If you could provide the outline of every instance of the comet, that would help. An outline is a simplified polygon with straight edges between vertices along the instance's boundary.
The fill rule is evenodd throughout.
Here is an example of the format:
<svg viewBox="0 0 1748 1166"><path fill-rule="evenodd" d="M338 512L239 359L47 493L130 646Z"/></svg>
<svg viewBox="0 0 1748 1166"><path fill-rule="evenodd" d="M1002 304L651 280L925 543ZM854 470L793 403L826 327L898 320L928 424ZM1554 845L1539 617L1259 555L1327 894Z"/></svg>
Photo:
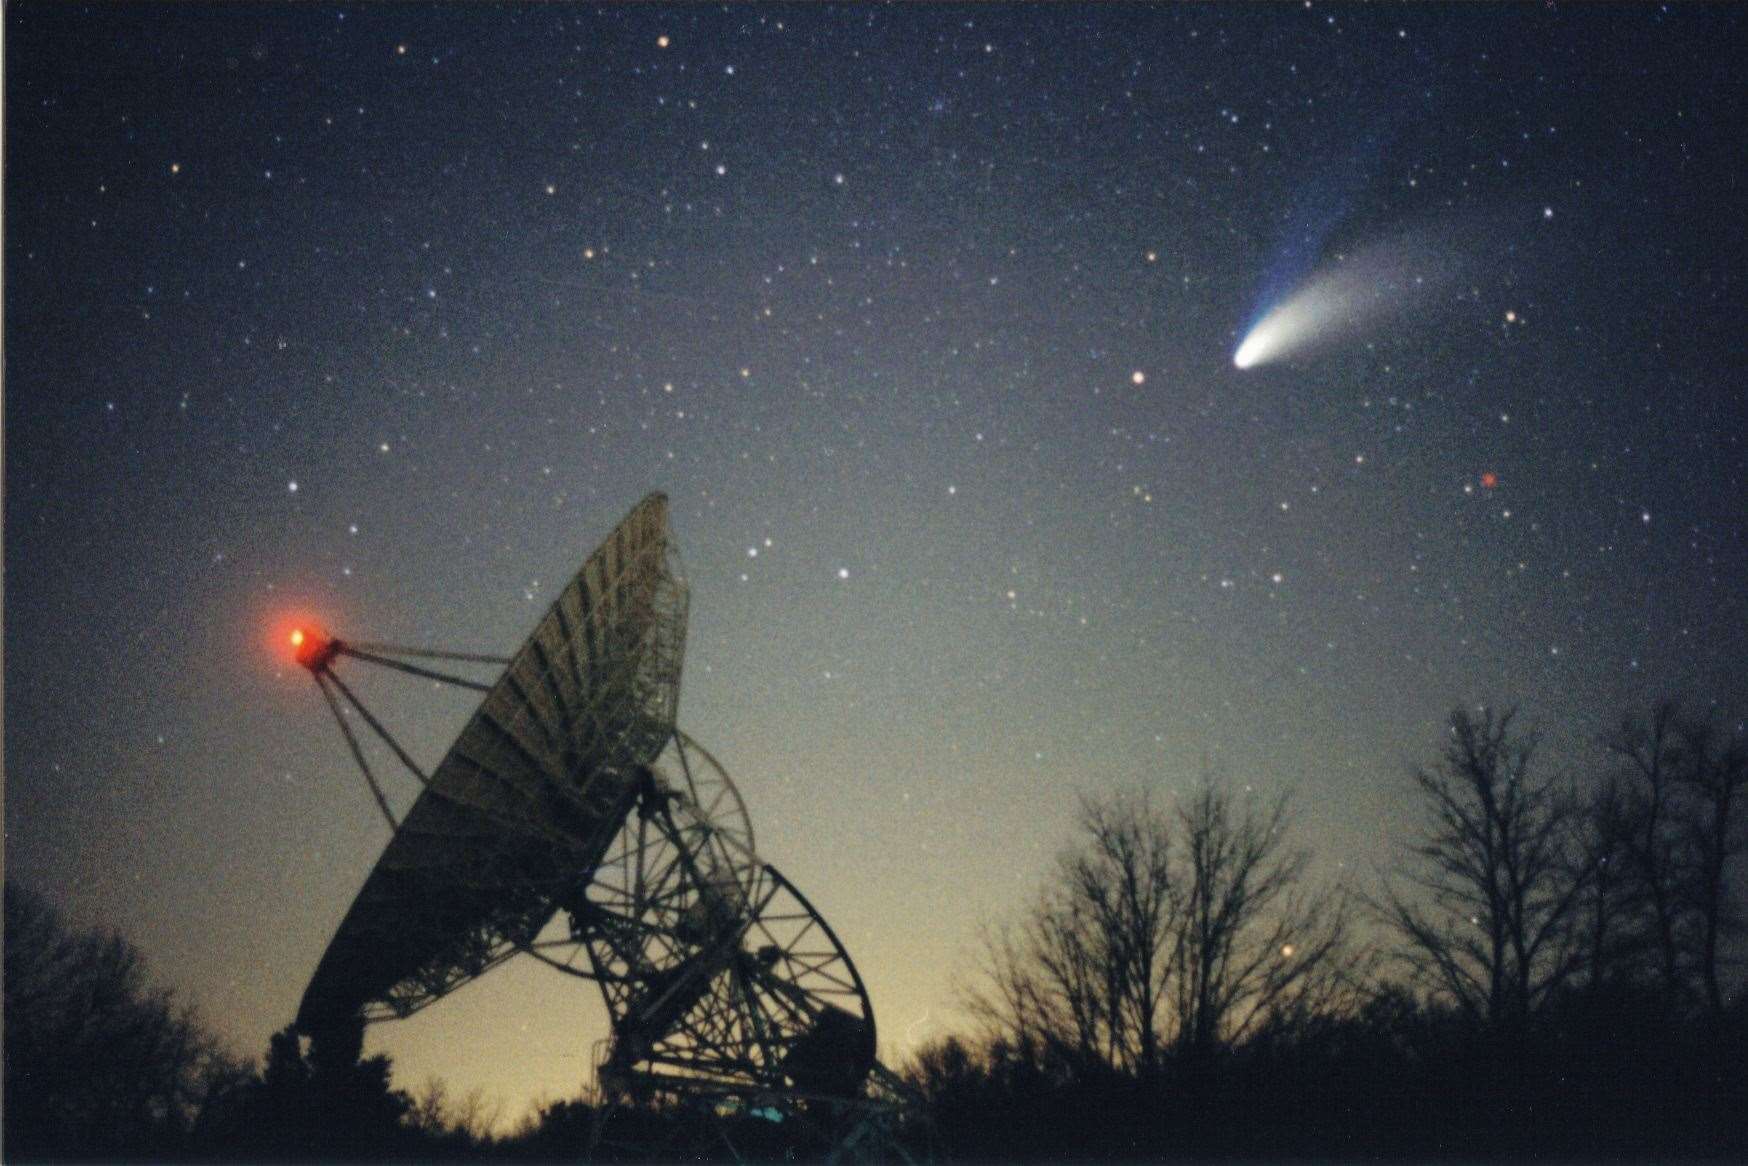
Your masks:
<svg viewBox="0 0 1748 1166"><path fill-rule="evenodd" d="M1447 282L1459 269L1456 255L1423 236L1408 236L1348 255L1337 255L1254 321L1232 356L1235 367L1243 371L1307 352L1356 334L1410 308L1436 286Z"/></svg>

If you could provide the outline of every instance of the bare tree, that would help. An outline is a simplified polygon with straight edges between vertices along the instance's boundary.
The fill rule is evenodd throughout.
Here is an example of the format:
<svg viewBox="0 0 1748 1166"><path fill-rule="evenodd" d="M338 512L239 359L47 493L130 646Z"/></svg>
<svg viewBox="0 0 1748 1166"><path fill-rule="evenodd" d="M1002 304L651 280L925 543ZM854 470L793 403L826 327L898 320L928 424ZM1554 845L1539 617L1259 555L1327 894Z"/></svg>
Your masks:
<svg viewBox="0 0 1748 1166"><path fill-rule="evenodd" d="M1085 911L1081 931L1090 933L1084 945L1093 957L1107 1038L1106 1060L1114 1066L1149 1073L1156 1067L1159 1047L1156 1020L1170 970L1164 944L1175 915L1169 822L1156 810L1149 793L1122 794L1105 801L1082 799L1081 824L1087 843L1064 863L1069 902Z"/></svg>
<svg viewBox="0 0 1748 1166"><path fill-rule="evenodd" d="M1002 1040L1135 1075L1154 1071L1165 1048L1197 1053L1252 1035L1268 1024L1324 998L1341 964L1346 919L1334 895L1305 893L1299 884L1307 858L1286 848L1286 804L1237 806L1226 791L1208 783L1169 813L1144 792L1082 801L1080 844L1062 857L1057 876L1018 926L986 934L982 986L971 994L972 1007Z"/></svg>
<svg viewBox="0 0 1748 1166"><path fill-rule="evenodd" d="M1389 887L1380 906L1383 916L1404 940L1398 954L1422 983L1447 996L1466 1011L1495 1022L1516 1019L1537 1008L1583 964L1585 952L1576 923L1592 873L1581 857L1577 804L1558 782L1531 774L1536 737L1513 731L1514 713L1482 709L1477 716L1459 708L1450 716L1448 744L1437 767L1414 771L1414 782L1426 800L1431 820L1404 877L1411 891Z"/></svg>
<svg viewBox="0 0 1748 1166"><path fill-rule="evenodd" d="M447 1084L439 1077L431 1074L420 1087L409 1094L410 1105L403 1120L414 1129L433 1135L441 1135L448 1132L450 1125L450 1103Z"/></svg>
<svg viewBox="0 0 1748 1166"><path fill-rule="evenodd" d="M501 1098L487 1095L483 1087L476 1086L466 1093L452 1111L452 1126L475 1143L488 1142L503 1121L504 1106Z"/></svg>
<svg viewBox="0 0 1748 1166"><path fill-rule="evenodd" d="M1748 816L1742 804L1748 780L1748 739L1739 728L1731 734L1714 715L1677 717L1676 733L1679 744L1676 779L1683 796L1677 809L1689 862L1680 881L1681 896L1695 918L1697 933L1693 958L1709 1008L1718 1013L1724 1007L1720 971L1723 938L1742 929L1739 906L1732 898L1728 872L1732 860L1748 848Z"/></svg>
<svg viewBox="0 0 1748 1166"><path fill-rule="evenodd" d="M1173 884L1175 1012L1176 1044L1187 1051L1206 1052L1222 1042L1238 1042L1272 1020L1297 1011L1339 979L1331 976L1345 938L1345 915L1339 899L1329 894L1306 894L1300 889L1309 853L1285 850L1287 818L1285 797L1265 807L1252 804L1238 810L1227 793L1207 782L1177 811L1183 857Z"/></svg>
<svg viewBox="0 0 1748 1166"><path fill-rule="evenodd" d="M502 1119L503 1107L501 1100L487 1098L483 1088L475 1087L459 1098L452 1097L446 1083L434 1075L427 1078L422 1086L409 1095L409 1106L403 1120L411 1128L435 1138L455 1138L478 1144L492 1137Z"/></svg>
<svg viewBox="0 0 1748 1166"><path fill-rule="evenodd" d="M1677 702L1665 700L1655 704L1644 721L1628 714L1617 728L1603 739L1604 746L1622 761L1632 784L1627 795L1630 826L1627 832L1626 852L1636 890L1642 899L1660 979L1669 995L1679 994L1684 982L1682 951L1689 945L1685 934L1687 911L1680 892L1684 843L1678 821L1679 709Z"/></svg>
<svg viewBox="0 0 1748 1166"><path fill-rule="evenodd" d="M1571 879L1588 879L1580 907L1586 976L1592 986L1608 983L1630 969L1642 947L1635 923L1640 903L1632 866L1634 822L1628 790L1620 779L1608 777L1592 793L1583 813L1573 867L1566 874Z"/></svg>
<svg viewBox="0 0 1748 1166"><path fill-rule="evenodd" d="M1697 990L1713 1011L1723 1008L1727 939L1742 928L1741 908L1733 894L1731 871L1737 858L1748 849L1748 814L1743 792L1748 783L1748 737L1739 723L1732 728L1715 707L1704 714L1688 712L1678 700L1666 699L1653 704L1645 716L1626 715L1603 743L1621 761L1626 780L1629 868L1641 926L1657 956L1657 970L1666 992L1677 999Z"/></svg>
<svg viewBox="0 0 1748 1166"><path fill-rule="evenodd" d="M1042 1033L1056 1050L1071 1049L1079 1061L1101 1059L1116 1065L1126 1059L1129 1053L1121 1026L1121 999L1128 969L1124 966L1121 953L1107 942L1108 937L1087 921L1072 893L1056 892L1045 895L1028 925L1030 949L1048 989L1043 996Z"/></svg>
<svg viewBox="0 0 1748 1166"><path fill-rule="evenodd" d="M972 1008L1002 1037L1022 1049L1032 1049L1082 1064L1101 1063L1117 1069L1139 1071L1151 1068L1159 1050L1154 1018L1165 983L1160 961L1169 902L1170 823L1146 794L1128 794L1103 802L1083 798L1080 824L1086 838L1082 846L1061 857L1057 880L1045 888L1018 927L1006 926L985 935L984 986L972 994Z"/></svg>

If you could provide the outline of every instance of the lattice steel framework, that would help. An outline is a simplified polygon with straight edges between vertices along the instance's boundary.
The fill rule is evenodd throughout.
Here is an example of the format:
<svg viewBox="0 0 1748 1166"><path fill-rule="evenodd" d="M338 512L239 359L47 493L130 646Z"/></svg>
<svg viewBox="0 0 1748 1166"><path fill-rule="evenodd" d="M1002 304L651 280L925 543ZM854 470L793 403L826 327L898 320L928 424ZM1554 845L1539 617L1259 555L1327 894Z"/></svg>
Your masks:
<svg viewBox="0 0 1748 1166"><path fill-rule="evenodd" d="M717 759L675 727L688 597L666 523L666 498L654 493L634 508L561 593L519 652L507 659L342 641L311 631L297 633L298 659L313 675L394 834L342 923L306 990L297 1023L304 1031L355 1046L364 1022L408 1016L519 952L600 986L612 1025L597 1071L602 1092L615 1105L704 1104L814 1123L830 1145L852 1148L898 1114L897 1082L875 1061L875 1021L863 982L836 935L797 889L758 855L741 795ZM478 689L485 698L438 767L427 775L335 671L340 660L355 660ZM396 823L347 712L361 719L424 787L403 821ZM439 662L505 665L489 686L433 668Z"/></svg>

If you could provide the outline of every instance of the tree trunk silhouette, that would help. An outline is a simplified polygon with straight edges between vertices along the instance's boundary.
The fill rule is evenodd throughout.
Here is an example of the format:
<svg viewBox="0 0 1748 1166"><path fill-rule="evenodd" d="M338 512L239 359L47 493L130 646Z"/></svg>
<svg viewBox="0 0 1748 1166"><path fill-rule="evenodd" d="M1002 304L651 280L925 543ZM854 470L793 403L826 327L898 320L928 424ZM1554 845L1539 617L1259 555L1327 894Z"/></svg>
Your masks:
<svg viewBox="0 0 1748 1166"><path fill-rule="evenodd" d="M1595 872L1580 846L1577 805L1555 782L1531 776L1535 737L1512 731L1513 712L1480 711L1478 716L1459 708L1449 719L1449 740L1440 763L1413 776L1432 818L1403 878L1411 890L1387 889L1379 912L1404 941L1397 955L1420 980L1468 1011L1495 1023L1514 1021L1535 1010L1583 964L1587 952L1577 929L1579 909Z"/></svg>
<svg viewBox="0 0 1748 1166"><path fill-rule="evenodd" d="M1581 842L1569 877L1580 878L1588 871L1589 881L1582 910L1586 949L1585 965L1589 984L1596 987L1616 979L1629 965L1634 952L1633 915L1636 906L1631 867L1633 821L1628 794L1619 780L1609 777L1595 790L1585 808Z"/></svg>
<svg viewBox="0 0 1748 1166"><path fill-rule="evenodd" d="M1615 730L1603 739L1604 746L1622 760L1634 780L1629 853L1633 871L1647 905L1658 971L1666 993L1673 997L1680 994L1685 984L1681 960L1683 944L1682 927L1684 910L1679 891L1682 861L1675 817L1675 779L1679 710L1676 702L1665 700L1655 704L1645 722L1627 715Z"/></svg>
<svg viewBox="0 0 1748 1166"><path fill-rule="evenodd" d="M1713 1014L1725 1008L1720 977L1721 945L1726 934L1738 930L1741 924L1728 879L1729 865L1748 845L1741 807L1743 785L1748 784L1748 739L1740 732L1727 736L1715 716L1678 716L1676 726L1679 748L1676 782L1686 797L1680 813L1692 858L1691 867L1683 881L1687 903L1696 917L1699 931L1694 958L1706 1001Z"/></svg>

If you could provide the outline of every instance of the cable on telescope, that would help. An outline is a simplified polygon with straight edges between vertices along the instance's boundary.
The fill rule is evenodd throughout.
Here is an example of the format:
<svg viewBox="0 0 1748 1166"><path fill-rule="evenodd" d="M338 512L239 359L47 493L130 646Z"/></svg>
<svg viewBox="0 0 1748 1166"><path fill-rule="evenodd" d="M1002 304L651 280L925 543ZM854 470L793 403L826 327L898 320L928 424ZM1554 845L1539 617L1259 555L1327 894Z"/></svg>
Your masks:
<svg viewBox="0 0 1748 1166"><path fill-rule="evenodd" d="M511 663L511 658L486 654L459 652L435 649L410 647L379 642L355 642L348 641L347 645L353 649L390 655L506 666Z"/></svg>
<svg viewBox="0 0 1748 1166"><path fill-rule="evenodd" d="M367 762L355 734L345 719L342 711L325 681L332 678L337 685L339 680L323 670L314 672L315 679L343 735L355 761L364 775L371 791L381 811L392 831L398 831L399 825L394 818L385 796Z"/></svg>
<svg viewBox="0 0 1748 1166"><path fill-rule="evenodd" d="M390 748L406 768L425 786L429 786L430 779L393 736L363 704L346 684L330 671L326 675L326 679L338 688L353 708L357 710L371 728Z"/></svg>
<svg viewBox="0 0 1748 1166"><path fill-rule="evenodd" d="M442 673L362 650L356 645L342 642L337 649L338 653L363 661L398 670L412 675L485 693L490 692L492 686L458 676Z"/></svg>

